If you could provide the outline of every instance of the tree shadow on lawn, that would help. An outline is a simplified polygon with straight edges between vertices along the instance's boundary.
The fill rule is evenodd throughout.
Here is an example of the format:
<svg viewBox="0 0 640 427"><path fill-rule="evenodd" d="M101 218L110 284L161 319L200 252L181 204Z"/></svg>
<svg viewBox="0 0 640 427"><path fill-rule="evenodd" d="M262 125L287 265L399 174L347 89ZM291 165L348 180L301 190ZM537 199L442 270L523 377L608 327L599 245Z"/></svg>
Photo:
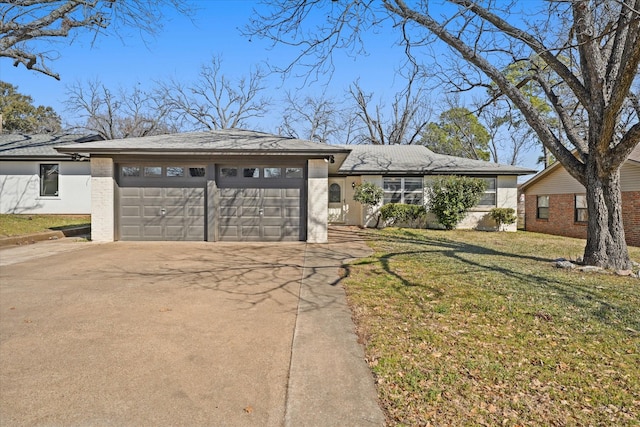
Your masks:
<svg viewBox="0 0 640 427"><path fill-rule="evenodd" d="M523 291L529 294L535 290L540 305L551 305L556 298L561 307L574 307L606 325L621 329L630 328L634 331L640 331L640 317L634 302L623 296L616 302L606 291L616 291L617 286L633 279L607 275L607 279L617 282L615 284L598 282L601 273L590 273L571 271L557 271L551 264L554 260L549 258L511 253L497 250L479 245L442 238L433 238L425 234L405 232L406 236L376 234L369 232L364 232L372 239L415 246L415 249L387 253L369 258L369 264L379 263L385 272L396 279L406 288L415 287L425 288L432 298L437 298L443 295L443 290L410 279L392 267L391 262L395 259L411 256L427 256L433 253L451 260L451 270L457 264L465 267L449 273L437 273L444 275L464 275L488 272L501 276L504 280L488 282L485 290L504 297L509 297L515 292ZM522 261L529 261L527 268L520 269L512 264L522 265ZM421 310L433 309L420 303ZM577 283L577 280L585 280L585 284ZM402 289L397 289L406 296Z"/></svg>

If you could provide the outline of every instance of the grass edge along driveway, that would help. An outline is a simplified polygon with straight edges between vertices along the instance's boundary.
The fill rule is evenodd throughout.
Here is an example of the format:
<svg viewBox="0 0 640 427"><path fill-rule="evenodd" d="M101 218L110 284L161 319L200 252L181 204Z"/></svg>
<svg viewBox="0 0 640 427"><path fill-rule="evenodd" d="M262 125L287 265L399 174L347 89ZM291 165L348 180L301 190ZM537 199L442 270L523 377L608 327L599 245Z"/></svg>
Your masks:
<svg viewBox="0 0 640 427"><path fill-rule="evenodd" d="M640 425L640 280L599 273L587 273L557 269L552 261L559 257L574 259L582 253L584 240L530 233L499 233L397 229L364 230L375 253L370 257L352 262L346 269L344 284L369 364L375 376L380 399L390 425ZM630 248L631 258L640 261L640 248Z"/></svg>

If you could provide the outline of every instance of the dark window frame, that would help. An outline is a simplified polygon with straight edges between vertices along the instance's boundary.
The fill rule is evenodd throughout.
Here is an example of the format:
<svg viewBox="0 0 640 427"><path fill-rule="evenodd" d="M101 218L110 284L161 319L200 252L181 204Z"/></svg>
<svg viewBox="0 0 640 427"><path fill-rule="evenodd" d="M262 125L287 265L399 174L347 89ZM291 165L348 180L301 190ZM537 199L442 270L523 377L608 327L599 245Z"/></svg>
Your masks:
<svg viewBox="0 0 640 427"><path fill-rule="evenodd" d="M588 212L587 205L586 194L574 194L574 221L578 223L588 223ZM583 198L584 203L584 207L578 207L578 197Z"/></svg>
<svg viewBox="0 0 640 427"><path fill-rule="evenodd" d="M39 185L40 183L39 193L40 197L59 197L59 187L60 163L43 163L39 165Z"/></svg>
<svg viewBox="0 0 640 427"><path fill-rule="evenodd" d="M542 219L547 220L549 219L549 215L550 197L547 195L538 195L536 199L536 219ZM541 200L546 200L546 206L540 204Z"/></svg>

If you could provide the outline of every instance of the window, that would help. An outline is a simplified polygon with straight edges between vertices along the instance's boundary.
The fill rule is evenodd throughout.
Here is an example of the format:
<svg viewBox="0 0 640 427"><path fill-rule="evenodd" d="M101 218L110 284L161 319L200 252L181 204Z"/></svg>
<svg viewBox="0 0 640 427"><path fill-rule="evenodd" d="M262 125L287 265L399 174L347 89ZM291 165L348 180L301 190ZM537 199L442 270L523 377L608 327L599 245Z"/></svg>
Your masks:
<svg viewBox="0 0 640 427"><path fill-rule="evenodd" d="M281 168L271 167L265 167L263 170L263 174L265 178L280 178L281 176Z"/></svg>
<svg viewBox="0 0 640 427"><path fill-rule="evenodd" d="M496 178L481 178L487 183L487 187L480 200L478 206L487 206L496 207Z"/></svg>
<svg viewBox="0 0 640 427"><path fill-rule="evenodd" d="M540 219L548 219L549 217L549 196L537 196L537 218Z"/></svg>
<svg viewBox="0 0 640 427"><path fill-rule="evenodd" d="M332 203L340 203L341 201L341 190L340 185L336 183L332 183L329 187L329 202Z"/></svg>
<svg viewBox="0 0 640 427"><path fill-rule="evenodd" d="M40 164L40 196L58 196L59 176L59 164Z"/></svg>
<svg viewBox="0 0 640 427"><path fill-rule="evenodd" d="M144 169L144 176L147 177L161 177L162 175L162 167L158 166L145 166Z"/></svg>
<svg viewBox="0 0 640 427"><path fill-rule="evenodd" d="M575 222L588 222L587 204L586 195L575 195Z"/></svg>
<svg viewBox="0 0 640 427"><path fill-rule="evenodd" d="M285 171L285 178L302 178L303 176L303 168L286 168Z"/></svg>
<svg viewBox="0 0 640 427"><path fill-rule="evenodd" d="M121 169L121 176L124 177L139 177L140 175L140 167L136 166L123 166Z"/></svg>
<svg viewBox="0 0 640 427"><path fill-rule="evenodd" d="M260 168L244 168L243 171L243 177L248 178L259 178L259 176Z"/></svg>
<svg viewBox="0 0 640 427"><path fill-rule="evenodd" d="M184 171L185 173L184 167L172 166L170 166L166 168L166 176L169 177L184 177Z"/></svg>
<svg viewBox="0 0 640 427"><path fill-rule="evenodd" d="M190 177L204 177L205 175L205 168L203 167L193 167L189 168L189 173Z"/></svg>
<svg viewBox="0 0 640 427"><path fill-rule="evenodd" d="M227 178L233 177L237 177L238 175L238 169L236 168L226 167L222 167L220 170L220 176L223 177L229 177Z"/></svg>
<svg viewBox="0 0 640 427"><path fill-rule="evenodd" d="M385 177L383 180L384 200L384 204L391 203L400 203L421 205L423 202L423 179L420 177L407 177L403 178L397 177Z"/></svg>

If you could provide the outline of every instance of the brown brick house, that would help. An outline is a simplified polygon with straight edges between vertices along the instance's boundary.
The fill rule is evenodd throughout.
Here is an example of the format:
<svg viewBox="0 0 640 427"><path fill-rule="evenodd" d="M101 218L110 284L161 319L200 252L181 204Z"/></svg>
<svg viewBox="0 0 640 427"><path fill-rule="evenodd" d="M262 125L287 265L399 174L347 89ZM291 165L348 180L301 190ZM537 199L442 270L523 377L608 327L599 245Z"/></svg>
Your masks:
<svg viewBox="0 0 640 427"><path fill-rule="evenodd" d="M520 190L525 196L525 230L577 238L586 238L587 228L586 189L566 171L563 166L556 162L546 169L540 172L520 186ZM633 246L640 246L640 144L632 152L630 156L620 169L621 180L623 219L627 244Z"/></svg>

